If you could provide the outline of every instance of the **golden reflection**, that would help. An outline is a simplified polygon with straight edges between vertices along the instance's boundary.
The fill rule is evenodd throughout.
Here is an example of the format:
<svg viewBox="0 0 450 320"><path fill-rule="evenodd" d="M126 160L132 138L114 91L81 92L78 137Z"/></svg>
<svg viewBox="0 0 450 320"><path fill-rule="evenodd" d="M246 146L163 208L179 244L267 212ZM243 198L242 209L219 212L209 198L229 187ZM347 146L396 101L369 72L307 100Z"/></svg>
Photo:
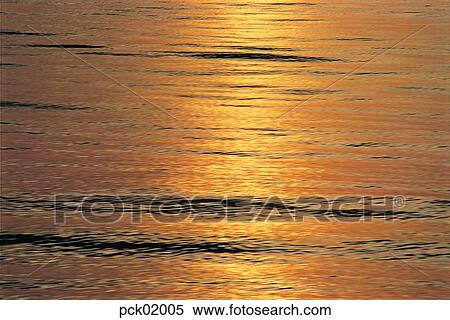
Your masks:
<svg viewBox="0 0 450 320"><path fill-rule="evenodd" d="M2 91L2 191L7 209L2 210L2 232L9 243L2 247L2 274L8 288L1 293L10 298L141 298L145 299L354 298L450 298L446 257L449 240L448 206L448 97L446 68L448 56L443 44L448 37L448 4L440 0L426 6L420 1L367 3L359 1L249 1L163 1L151 6L135 0L95 3L88 9L84 3L16 2L2 4ZM81 218L70 205L62 208L67 215L67 225L54 225L53 199L54 195L127 195L127 200L168 194L255 197L275 196L292 201L299 196L402 195L411 201L398 210L399 219L391 224L378 217L369 223L329 222L219 222L163 224L147 215L141 224L129 223L137 213L129 210L116 224L92 224ZM423 273L392 257L390 251L395 250ZM400 43L400 38L430 23L427 29ZM238 206L238 215L245 216L251 208ZM158 111L153 104L164 107L174 118ZM54 261L30 276L32 270L49 261ZM205 205L208 215L215 211ZM28 25L41 33L32 33Z"/></svg>

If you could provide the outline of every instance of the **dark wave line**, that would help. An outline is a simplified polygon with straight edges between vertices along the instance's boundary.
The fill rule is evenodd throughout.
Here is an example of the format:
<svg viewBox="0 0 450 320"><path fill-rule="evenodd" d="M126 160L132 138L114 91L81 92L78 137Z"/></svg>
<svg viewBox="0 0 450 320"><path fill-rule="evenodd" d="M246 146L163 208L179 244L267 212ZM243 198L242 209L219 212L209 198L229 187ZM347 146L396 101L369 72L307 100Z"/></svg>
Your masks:
<svg viewBox="0 0 450 320"><path fill-rule="evenodd" d="M91 49L108 48L102 45L95 45L75 44L29 44L27 45L23 45L27 47L40 48L57 48L76 49Z"/></svg>
<svg viewBox="0 0 450 320"><path fill-rule="evenodd" d="M283 62L325 62L342 61L341 59L320 57L315 57L292 55L286 55L270 53L256 52L187 52L178 51L174 52L166 51L148 53L136 52L138 53L128 52L108 52L97 51L93 52L81 52L77 54L90 55L98 55L121 56L148 57L150 58L168 56L176 56L189 57L203 59L227 59L250 60L261 60Z"/></svg>
<svg viewBox="0 0 450 320"><path fill-rule="evenodd" d="M190 57L206 59L226 59L261 60L265 60L287 62L285 61L298 62L325 62L340 61L340 59L319 57L314 57L291 55L284 55L268 53L250 53L228 52L198 52L200 53L192 52L178 52L177 54L190 56Z"/></svg>
<svg viewBox="0 0 450 320"><path fill-rule="evenodd" d="M1 29L0 34L5 35L10 35L29 36L49 36L58 35L55 33L47 33L41 32L43 33L32 32L28 32L9 30L2 30Z"/></svg>
<svg viewBox="0 0 450 320"><path fill-rule="evenodd" d="M62 110L66 111L71 110L84 110L91 109L90 107L82 106L71 105L51 104L27 103L29 102L7 101L0 101L0 107L3 108L29 108L34 109L57 110Z"/></svg>
<svg viewBox="0 0 450 320"><path fill-rule="evenodd" d="M83 235L67 236L52 234L43 234L39 235L29 234L2 234L0 237L0 244L4 246L22 244L27 244L38 245L58 249L62 247L71 249L75 251L87 251L91 250L96 252L100 255L129 255L143 253L153 253L164 252L180 254L208 252L213 253L233 253L254 252L279 251L284 251L283 248L269 248L260 244L251 246L238 242L199 241L195 242L187 241L176 241L176 239L170 241L160 241L156 240L138 241L122 240L110 241L90 235ZM102 250L117 250L117 252L110 252L102 254Z"/></svg>
<svg viewBox="0 0 450 320"><path fill-rule="evenodd" d="M131 53L123 52L108 52L94 51L92 52L79 52L76 54L87 55L91 55L110 56L121 56L140 57L149 57L147 58L156 57L160 57L165 55L163 54L157 54L139 53L135 53L129 52Z"/></svg>
<svg viewBox="0 0 450 320"><path fill-rule="evenodd" d="M79 252L87 255L102 256L124 256L157 254L186 255L210 253L217 254L256 254L263 253L300 254L329 255L338 256L359 255L366 259L389 260L416 259L425 259L433 257L450 257L449 249L450 244L438 242L404 242L392 240L380 239L361 241L346 241L333 244L315 244L285 243L255 238L244 237L225 241L216 241L212 238L195 239L191 238L151 238L147 235L137 234L91 234L87 233L72 235L46 234L16 234L2 233L0 237L0 244L3 248L16 245L30 245L41 248L46 251L59 252L66 254ZM392 251L397 252L393 256Z"/></svg>

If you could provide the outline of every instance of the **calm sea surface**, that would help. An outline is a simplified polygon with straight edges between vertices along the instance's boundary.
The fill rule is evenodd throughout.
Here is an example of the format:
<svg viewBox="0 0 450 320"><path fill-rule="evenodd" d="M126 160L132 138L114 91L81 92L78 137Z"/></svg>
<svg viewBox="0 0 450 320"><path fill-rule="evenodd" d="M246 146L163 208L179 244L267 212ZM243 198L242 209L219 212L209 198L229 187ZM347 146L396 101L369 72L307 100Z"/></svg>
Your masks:
<svg viewBox="0 0 450 320"><path fill-rule="evenodd" d="M1 65L2 199L1 298L65 298L238 299L393 298L450 299L450 122L449 111L450 5L448 1L351 1L315 0L304 2L290 0L106 1L1 1L2 56ZM187 209L185 198L195 196L198 221L165 221L168 215L153 209L137 223L139 212L133 204L145 203L157 197L171 214ZM348 205L338 214L321 210L320 203L344 196L370 196L380 210L364 212L359 204ZM79 216L72 195L101 195L93 213L107 214L93 223ZM107 224L108 200L120 195L127 210L119 222ZM385 196L402 196L406 201L391 208L378 206ZM219 198L225 196L233 219L224 222ZM57 194L57 211L67 218L64 224L54 224L54 198ZM306 218L294 221L285 209ZM297 198L322 200L300 204ZM250 219L260 209L265 213L257 219Z"/></svg>

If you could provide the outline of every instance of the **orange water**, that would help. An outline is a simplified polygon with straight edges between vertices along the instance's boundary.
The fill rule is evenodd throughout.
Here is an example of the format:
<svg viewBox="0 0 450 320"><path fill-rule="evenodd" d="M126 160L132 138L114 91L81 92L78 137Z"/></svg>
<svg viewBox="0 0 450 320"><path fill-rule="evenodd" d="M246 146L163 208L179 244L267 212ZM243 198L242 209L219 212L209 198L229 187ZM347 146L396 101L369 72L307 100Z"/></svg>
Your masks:
<svg viewBox="0 0 450 320"><path fill-rule="evenodd" d="M331 1L150 1L77 1L3 2L2 7L2 196L2 298L274 298L450 298L449 265L449 93L449 1ZM130 224L129 214L116 224L91 224L75 216L63 226L53 224L52 197L71 194L127 195L131 197L173 195L209 197L276 197L290 203L298 197L405 196L406 206L396 209L394 221L386 221L381 214L365 222L355 218L325 222L310 218L301 223L282 218L277 221L209 221L161 224L146 216L141 224ZM248 215L250 206L240 205L234 208L237 214ZM201 210L209 212L208 202Z"/></svg>

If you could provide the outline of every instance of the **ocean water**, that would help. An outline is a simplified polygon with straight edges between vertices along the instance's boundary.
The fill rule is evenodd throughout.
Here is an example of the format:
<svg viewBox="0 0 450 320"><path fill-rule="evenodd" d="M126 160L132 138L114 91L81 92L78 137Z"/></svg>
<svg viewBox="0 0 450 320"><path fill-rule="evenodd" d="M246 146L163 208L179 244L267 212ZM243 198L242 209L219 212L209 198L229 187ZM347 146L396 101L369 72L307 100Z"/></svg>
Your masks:
<svg viewBox="0 0 450 320"><path fill-rule="evenodd" d="M193 1L44 1L2 1L1 10L1 177L2 197L0 281L2 298L289 299L450 299L450 199L449 106L450 6L448 1L321 1L265 0L243 1L204 0ZM87 216L80 213L80 200L87 196L95 203ZM368 209L361 202L372 203Z"/></svg>

